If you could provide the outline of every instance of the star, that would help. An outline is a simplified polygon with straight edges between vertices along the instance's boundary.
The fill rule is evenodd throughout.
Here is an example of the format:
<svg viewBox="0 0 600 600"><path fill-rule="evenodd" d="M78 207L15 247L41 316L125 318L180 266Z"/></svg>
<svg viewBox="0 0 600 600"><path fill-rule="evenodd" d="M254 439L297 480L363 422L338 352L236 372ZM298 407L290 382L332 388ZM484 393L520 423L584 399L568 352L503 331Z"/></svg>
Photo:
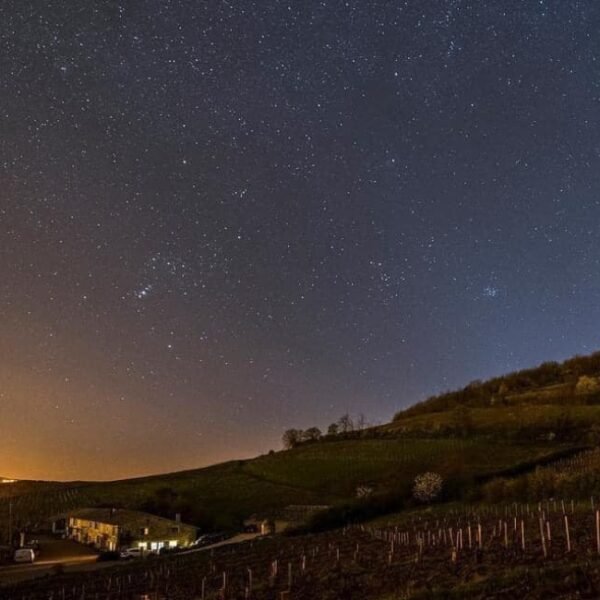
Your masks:
<svg viewBox="0 0 600 600"><path fill-rule="evenodd" d="M496 298L499 294L500 290L496 287L492 285L489 285L484 288L483 293L484 297L491 298Z"/></svg>

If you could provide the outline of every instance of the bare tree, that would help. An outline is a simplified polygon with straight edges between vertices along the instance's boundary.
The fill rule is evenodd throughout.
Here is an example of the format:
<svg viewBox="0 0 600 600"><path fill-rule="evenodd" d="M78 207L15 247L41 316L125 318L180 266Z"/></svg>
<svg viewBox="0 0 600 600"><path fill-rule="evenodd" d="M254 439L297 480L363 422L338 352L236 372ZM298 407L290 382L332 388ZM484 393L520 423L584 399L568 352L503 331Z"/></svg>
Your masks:
<svg viewBox="0 0 600 600"><path fill-rule="evenodd" d="M322 435L321 430L317 427L312 427L305 430L302 434L302 441L316 441L320 439Z"/></svg>
<svg viewBox="0 0 600 600"><path fill-rule="evenodd" d="M282 441L285 449L290 449L295 447L302 439L303 434L302 430L294 429L289 429L284 432L282 437Z"/></svg>
<svg viewBox="0 0 600 600"><path fill-rule="evenodd" d="M354 423L350 415L347 413L340 417L338 424L340 433L346 433L350 432L354 430Z"/></svg>

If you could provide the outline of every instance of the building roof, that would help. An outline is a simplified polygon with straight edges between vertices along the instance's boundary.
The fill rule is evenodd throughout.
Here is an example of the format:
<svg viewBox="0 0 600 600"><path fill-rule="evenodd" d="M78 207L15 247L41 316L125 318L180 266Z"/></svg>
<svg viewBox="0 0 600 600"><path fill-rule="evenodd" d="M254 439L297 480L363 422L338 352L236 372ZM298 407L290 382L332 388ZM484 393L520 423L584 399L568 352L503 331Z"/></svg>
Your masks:
<svg viewBox="0 0 600 600"><path fill-rule="evenodd" d="M195 533L197 527L143 512L125 509L101 508L84 508L71 511L60 516L70 518L70 517L119 526L120 530L124 532L128 531L137 533L140 529L146 527L150 528L150 538L160 532L170 532L172 528L179 527L182 533Z"/></svg>

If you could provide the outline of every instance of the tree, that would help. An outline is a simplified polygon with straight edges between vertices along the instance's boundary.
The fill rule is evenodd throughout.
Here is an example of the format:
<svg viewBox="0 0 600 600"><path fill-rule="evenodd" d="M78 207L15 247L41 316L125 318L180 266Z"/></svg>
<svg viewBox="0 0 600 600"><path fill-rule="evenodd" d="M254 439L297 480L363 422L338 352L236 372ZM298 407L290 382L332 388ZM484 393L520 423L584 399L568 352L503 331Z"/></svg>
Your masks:
<svg viewBox="0 0 600 600"><path fill-rule="evenodd" d="M439 496L443 486L443 479L439 474L432 472L426 472L419 475L415 478L413 489L413 496L418 500L422 502L427 503L432 501Z"/></svg>
<svg viewBox="0 0 600 600"><path fill-rule="evenodd" d="M337 423L333 423L328 426L327 433L327 435L334 436L338 434L339 428Z"/></svg>
<svg viewBox="0 0 600 600"><path fill-rule="evenodd" d="M340 417L338 424L340 433L345 433L350 432L354 430L354 423L350 415L347 413Z"/></svg>
<svg viewBox="0 0 600 600"><path fill-rule="evenodd" d="M303 434L302 430L294 429L289 429L284 432L282 437L282 441L285 449L290 449L295 447L302 439Z"/></svg>
<svg viewBox="0 0 600 600"><path fill-rule="evenodd" d="M316 441L320 439L322 435L321 430L317 427L312 427L302 432L302 441Z"/></svg>

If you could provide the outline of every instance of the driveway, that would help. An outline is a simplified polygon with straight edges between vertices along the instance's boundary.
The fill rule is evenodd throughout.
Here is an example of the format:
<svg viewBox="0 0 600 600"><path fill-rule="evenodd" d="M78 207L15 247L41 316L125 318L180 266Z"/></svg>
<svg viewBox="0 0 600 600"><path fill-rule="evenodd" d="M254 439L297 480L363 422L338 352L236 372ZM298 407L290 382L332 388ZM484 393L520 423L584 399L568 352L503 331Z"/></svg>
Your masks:
<svg viewBox="0 0 600 600"><path fill-rule="evenodd" d="M34 538L40 541L40 553L34 564L12 564L0 567L0 584L20 581L44 575L52 572L53 567L59 564L66 566L88 565L96 562L98 556L97 552L88 547L70 540L57 539L50 536L41 536Z"/></svg>
<svg viewBox="0 0 600 600"><path fill-rule="evenodd" d="M33 564L13 564L0 567L0 585L28 580L52 573L53 568L58 564L64 566L66 571L87 571L108 568L119 563L115 561L97 562L98 555L93 549L70 540L57 539L50 536L40 536L36 537L40 542L41 550L38 560ZM218 547L246 542L259 536L255 533L243 533L212 545L185 551L180 554L187 554L206 551Z"/></svg>

